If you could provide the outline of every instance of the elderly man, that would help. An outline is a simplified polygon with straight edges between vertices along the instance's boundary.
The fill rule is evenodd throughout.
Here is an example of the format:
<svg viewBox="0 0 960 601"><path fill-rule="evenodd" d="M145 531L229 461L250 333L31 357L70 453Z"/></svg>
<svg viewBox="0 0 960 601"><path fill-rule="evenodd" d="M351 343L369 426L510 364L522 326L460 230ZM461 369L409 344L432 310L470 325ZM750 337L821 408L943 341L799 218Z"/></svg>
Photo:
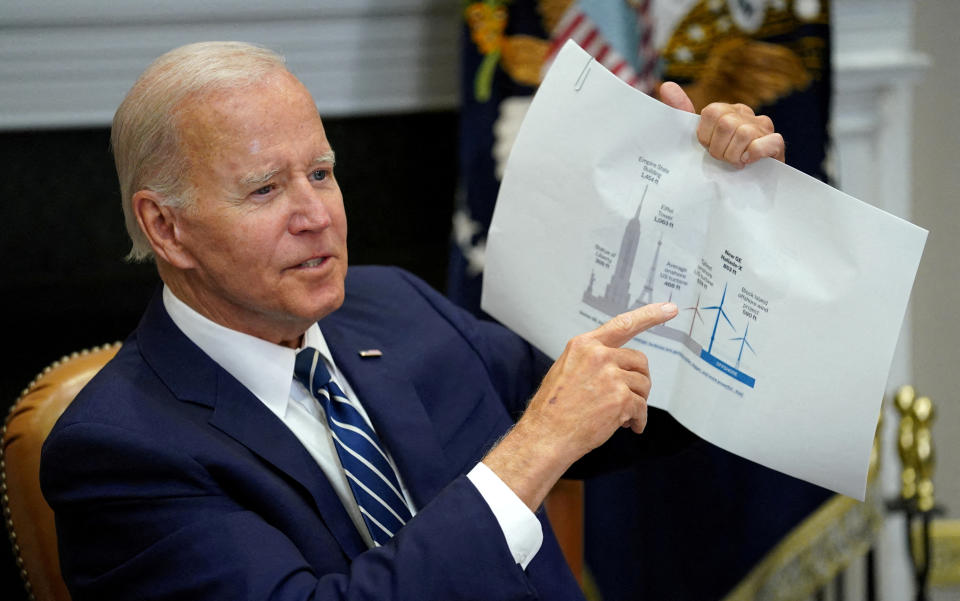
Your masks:
<svg viewBox="0 0 960 601"><path fill-rule="evenodd" d="M153 257L164 285L117 356L76 399L46 440L41 471L43 490L56 514L63 574L75 599L582 599L538 508L549 489L572 464L613 436L624 448L649 443L645 428L650 377L643 353L618 347L642 330L676 315L676 306L664 302L637 309L573 340L536 389L546 365L539 354L499 326L476 321L406 272L383 268L347 268L346 221L334 170L334 154L311 96L273 52L241 43L203 43L179 48L157 59L134 85L114 117L113 144L133 258ZM783 143L768 121L743 108L717 104L704 113L699 136L712 155L742 165L766 156L782 157ZM679 88L668 86L662 92L675 107L689 105Z"/></svg>

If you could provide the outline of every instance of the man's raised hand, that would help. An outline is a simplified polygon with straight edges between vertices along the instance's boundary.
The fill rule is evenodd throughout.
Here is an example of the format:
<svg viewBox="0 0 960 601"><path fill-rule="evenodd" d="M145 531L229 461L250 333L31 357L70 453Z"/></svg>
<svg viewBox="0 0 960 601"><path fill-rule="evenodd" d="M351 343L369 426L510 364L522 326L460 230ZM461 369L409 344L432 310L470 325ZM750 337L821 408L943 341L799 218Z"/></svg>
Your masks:
<svg viewBox="0 0 960 601"><path fill-rule="evenodd" d="M716 102L703 107L697 131L698 140L714 158L725 161L736 166L741 167L765 157L770 157L783 162L785 158L785 147L783 137L775 131L774 126L770 118L764 115L756 115L750 107L743 104L731 104ZM660 99L669 106L689 112L694 112L694 105L680 86L673 82L666 82L661 85L659 93Z"/></svg>

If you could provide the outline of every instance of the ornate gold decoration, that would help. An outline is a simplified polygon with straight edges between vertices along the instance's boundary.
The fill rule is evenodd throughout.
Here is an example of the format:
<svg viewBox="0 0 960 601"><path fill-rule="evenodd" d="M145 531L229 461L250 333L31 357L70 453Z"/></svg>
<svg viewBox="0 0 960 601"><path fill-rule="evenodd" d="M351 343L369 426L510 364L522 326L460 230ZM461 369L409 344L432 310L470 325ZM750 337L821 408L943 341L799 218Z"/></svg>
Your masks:
<svg viewBox="0 0 960 601"><path fill-rule="evenodd" d="M477 2L468 4L465 10L465 18L470 30L471 38L481 53L485 55L491 54L500 50L503 34L506 27L508 14L506 7L498 2Z"/></svg>
<svg viewBox="0 0 960 601"><path fill-rule="evenodd" d="M869 460L867 478L868 482L873 482L879 472L882 464L881 461L882 455L879 442L883 428L884 420L884 413L882 405L878 417L877 426L875 432L874 444L872 445Z"/></svg>
<svg viewBox="0 0 960 601"><path fill-rule="evenodd" d="M916 510L922 512L932 511L935 505L933 475L935 465L931 426L935 413L931 399L926 396L918 397L912 385L899 388L895 396L895 404L900 415L900 421L898 429L898 450L902 466L901 477L901 497L905 503L915 503Z"/></svg>
<svg viewBox="0 0 960 601"><path fill-rule="evenodd" d="M931 550L929 580L930 587L955 587L960 586L960 520L938 520L931 521L930 528ZM924 559L919 555L922 551L922 524L915 524L912 530L914 557L915 563Z"/></svg>
<svg viewBox="0 0 960 601"><path fill-rule="evenodd" d="M501 64L509 76L519 83L531 86L537 86L541 81L541 71L550 46L549 42L532 36L522 35L504 37L502 48Z"/></svg>
<svg viewBox="0 0 960 601"><path fill-rule="evenodd" d="M935 413L932 402L928 397L924 396L919 398L914 402L912 410L915 426L914 438L917 467L917 483L916 487L917 497L917 509L922 512L933 510L935 504L934 499L933 471L935 466L931 427Z"/></svg>
<svg viewBox="0 0 960 601"><path fill-rule="evenodd" d="M677 24L669 40L660 51L664 61L664 78L691 82L685 87L698 110L713 101L741 102L755 109L805 87L812 81L821 77L824 67L824 41L815 37L801 37L783 45L766 43L759 40L791 32L806 23L826 23L828 19L827 3L822 3L819 14L803 21L796 16L790 0L785 1L780 8L772 4L765 6L763 21L755 32L740 30L726 2L699 0Z"/></svg>
<svg viewBox="0 0 960 601"><path fill-rule="evenodd" d="M799 56L784 46L737 37L718 42L712 49L696 81L684 87L698 112L709 103L718 101L745 104L756 110L761 106L772 104L778 99L808 86L811 78Z"/></svg>
<svg viewBox="0 0 960 601"><path fill-rule="evenodd" d="M829 583L836 575L869 550L882 524L882 515L877 497L869 492L867 502L863 503L841 495L834 496L796 527L771 551L760 561L732 592L723 601L798 601L809 598L812 593Z"/></svg>
<svg viewBox="0 0 960 601"><path fill-rule="evenodd" d="M573 3L573 0L539 0L537 4L538 12L540 13L544 28L548 35L551 35L557 24Z"/></svg>
<svg viewBox="0 0 960 601"><path fill-rule="evenodd" d="M894 399L895 406L900 415L898 430L897 447L902 467L901 476L901 498L905 501L912 501L916 495L916 459L914 433L915 426L913 421L912 408L916 395L912 386L903 386L896 393Z"/></svg>
<svg viewBox="0 0 960 601"><path fill-rule="evenodd" d="M882 429L878 423L871 455L866 502L862 503L846 496L836 495L827 501L783 538L724 599L724 601L799 601L807 599L816 591L832 581L835 575L869 550L883 523L882 503L875 486Z"/></svg>
<svg viewBox="0 0 960 601"><path fill-rule="evenodd" d="M938 542L934 533L942 530L932 516L943 511L935 505L933 477L934 465L934 453L931 427L934 415L934 407L929 397L923 396L918 397L913 387L904 385L895 394L895 403L900 415L900 423L898 429L898 450L902 464L901 479L901 498L889 504L891 508L906 513L907 539L911 556L918 599L925 598L926 587L935 582L934 572L951 569L943 567L945 551L937 548ZM948 564L952 561L952 569L960 572L960 567L955 558L946 560ZM960 541L960 530L953 540Z"/></svg>
<svg viewBox="0 0 960 601"><path fill-rule="evenodd" d="M484 57L474 79L474 94L477 100L484 102L490 98L492 91L492 84L496 67L501 55L501 49L508 16L508 12L502 0L486 0L467 4L464 10L464 17L470 31L471 39Z"/></svg>
<svg viewBox="0 0 960 601"><path fill-rule="evenodd" d="M473 42L483 58L474 78L474 98L483 103L491 97L494 76L498 65L502 67L505 73L517 83L533 87L541 82L543 66L550 47L550 40L528 35L505 35L510 13L506 7L510 0L485 0L466 3L463 14ZM537 7L545 31L549 35L563 15L572 4L574 0L539 0Z"/></svg>

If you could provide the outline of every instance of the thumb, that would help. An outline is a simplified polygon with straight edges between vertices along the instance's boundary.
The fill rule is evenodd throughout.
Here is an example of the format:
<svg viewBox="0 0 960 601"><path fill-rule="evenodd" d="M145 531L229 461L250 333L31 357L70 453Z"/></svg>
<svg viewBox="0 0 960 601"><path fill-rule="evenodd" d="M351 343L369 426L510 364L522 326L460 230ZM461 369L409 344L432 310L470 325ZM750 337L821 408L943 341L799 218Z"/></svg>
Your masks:
<svg viewBox="0 0 960 601"><path fill-rule="evenodd" d="M663 83L660 87L659 94L661 101L673 108L692 113L696 112L693 103L683 89L677 83L668 81Z"/></svg>
<svg viewBox="0 0 960 601"><path fill-rule="evenodd" d="M678 311L676 304L669 302L665 303L654 303L617 315L588 334L591 337L609 347L620 347L639 333L672 318L677 315Z"/></svg>

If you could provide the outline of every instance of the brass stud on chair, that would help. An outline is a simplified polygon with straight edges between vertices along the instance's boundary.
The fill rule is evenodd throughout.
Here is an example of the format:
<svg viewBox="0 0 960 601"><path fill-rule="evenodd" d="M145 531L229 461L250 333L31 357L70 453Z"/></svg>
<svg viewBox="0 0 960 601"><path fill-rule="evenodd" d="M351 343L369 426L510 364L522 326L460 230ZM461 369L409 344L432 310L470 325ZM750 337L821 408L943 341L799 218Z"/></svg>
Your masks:
<svg viewBox="0 0 960 601"><path fill-rule="evenodd" d="M91 353L112 350L117 351L121 345L120 341L112 344L105 344L91 349L65 356L49 365L30 382L10 408L0 430L0 441L4 441L0 446L0 500L3 510L4 520L13 552L28 598L32 601L36 601L36 593L30 579L30 573L23 557L20 542L14 530L15 525L8 493L6 451L5 443L8 433L8 425L22 407L21 403L29 395L35 392L43 383L43 379L67 362ZM41 587L41 593L44 593L45 587Z"/></svg>

